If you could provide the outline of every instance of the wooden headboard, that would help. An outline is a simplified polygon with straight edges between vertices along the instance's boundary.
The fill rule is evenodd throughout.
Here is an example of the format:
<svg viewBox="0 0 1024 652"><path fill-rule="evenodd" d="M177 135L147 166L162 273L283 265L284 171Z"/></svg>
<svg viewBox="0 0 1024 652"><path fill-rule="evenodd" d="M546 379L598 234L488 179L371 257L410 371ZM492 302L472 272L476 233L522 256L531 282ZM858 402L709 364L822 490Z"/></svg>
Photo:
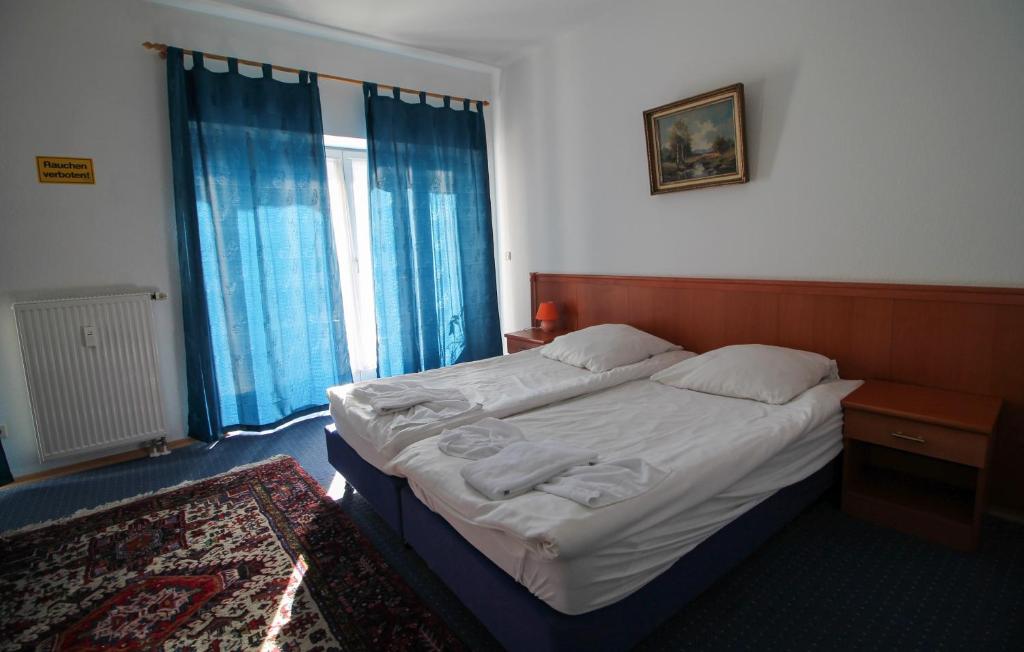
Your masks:
<svg viewBox="0 0 1024 652"><path fill-rule="evenodd" d="M1005 402L993 456L992 504L1018 512L1024 510L1024 288L999 288L861 283L548 274L532 273L531 278L531 315L540 301L557 301L566 328L579 328L602 323L627 323L700 353L729 344L764 343L814 351L836 359L845 378L880 379L1002 397Z"/></svg>

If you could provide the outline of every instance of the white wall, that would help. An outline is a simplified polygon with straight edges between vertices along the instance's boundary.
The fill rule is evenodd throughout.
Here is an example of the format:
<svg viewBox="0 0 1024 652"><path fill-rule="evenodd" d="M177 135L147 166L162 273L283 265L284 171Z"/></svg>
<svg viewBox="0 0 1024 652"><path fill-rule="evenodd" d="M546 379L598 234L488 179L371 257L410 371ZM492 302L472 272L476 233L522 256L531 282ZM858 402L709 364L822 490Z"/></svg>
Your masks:
<svg viewBox="0 0 1024 652"><path fill-rule="evenodd" d="M55 295L95 287L129 285L158 288L171 293L170 302L154 304L169 430L173 438L184 436L185 410L184 366L174 227L164 63L155 53L141 49L141 42L151 40L256 60L478 98L492 96L491 74L441 65L407 57L130 0L41 0L4 2L0 8L0 199L0 423L7 424L11 436L2 442L16 476L39 470L33 427L10 302L20 298ZM364 136L363 104L359 87L323 81L321 87L325 132L336 135ZM96 186L44 185L36 182L35 155L81 156L95 159Z"/></svg>
<svg viewBox="0 0 1024 652"><path fill-rule="evenodd" d="M966 2L959 0L801 0L690 2L646 0L622 3L584 26L562 35L502 70L497 138L501 247L513 252L512 262L502 264L504 326L520 328L529 323L528 273L532 271L594 273L1024 285L1024 187L1019 166L1024 148L1024 4L1018 0ZM642 111L735 82L745 83L751 183L650 197Z"/></svg>

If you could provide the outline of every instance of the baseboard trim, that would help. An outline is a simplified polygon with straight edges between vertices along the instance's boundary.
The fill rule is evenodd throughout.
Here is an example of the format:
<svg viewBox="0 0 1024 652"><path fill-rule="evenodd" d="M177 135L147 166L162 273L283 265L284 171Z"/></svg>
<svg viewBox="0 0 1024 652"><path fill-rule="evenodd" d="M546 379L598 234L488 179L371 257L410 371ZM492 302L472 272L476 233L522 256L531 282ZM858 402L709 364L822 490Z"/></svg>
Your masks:
<svg viewBox="0 0 1024 652"><path fill-rule="evenodd" d="M0 487L0 491L48 479L70 475L123 462L144 458L148 456L148 447L133 450L33 473L15 478L14 482ZM168 448L174 450L198 443L198 441L190 438L167 441Z"/></svg>
<svg viewBox="0 0 1024 652"><path fill-rule="evenodd" d="M987 510L988 515L1004 520L1020 524L1024 524L1024 512L1008 508L1000 507L995 507Z"/></svg>

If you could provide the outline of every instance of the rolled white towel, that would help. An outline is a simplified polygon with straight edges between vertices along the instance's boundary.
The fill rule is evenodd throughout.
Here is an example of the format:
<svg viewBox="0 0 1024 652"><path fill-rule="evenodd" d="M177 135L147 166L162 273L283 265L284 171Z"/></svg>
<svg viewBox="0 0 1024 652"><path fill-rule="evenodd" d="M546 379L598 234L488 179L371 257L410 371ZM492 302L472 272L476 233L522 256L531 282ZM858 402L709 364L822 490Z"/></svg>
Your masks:
<svg viewBox="0 0 1024 652"><path fill-rule="evenodd" d="M638 458L599 463L591 465L573 467L546 482L536 486L537 490L572 500L582 505L593 508L602 507L635 497L648 491L664 479L668 473Z"/></svg>
<svg viewBox="0 0 1024 652"><path fill-rule="evenodd" d="M421 404L432 402L445 402L449 404L453 401L464 401L468 409L471 404L460 390L453 388L431 388L400 381L384 381L358 385L351 390L351 397L369 405L378 414L386 414L404 411Z"/></svg>
<svg viewBox="0 0 1024 652"><path fill-rule="evenodd" d="M470 463L461 468L461 475L469 485L492 500L508 499L525 493L572 467L591 463L597 460L597 452L547 441L522 441L509 444L496 454Z"/></svg>
<svg viewBox="0 0 1024 652"><path fill-rule="evenodd" d="M495 455L510 444L524 439L521 430L512 424L496 418L489 417L472 424L460 426L443 432L438 439L438 448L447 455L472 460L478 460Z"/></svg>

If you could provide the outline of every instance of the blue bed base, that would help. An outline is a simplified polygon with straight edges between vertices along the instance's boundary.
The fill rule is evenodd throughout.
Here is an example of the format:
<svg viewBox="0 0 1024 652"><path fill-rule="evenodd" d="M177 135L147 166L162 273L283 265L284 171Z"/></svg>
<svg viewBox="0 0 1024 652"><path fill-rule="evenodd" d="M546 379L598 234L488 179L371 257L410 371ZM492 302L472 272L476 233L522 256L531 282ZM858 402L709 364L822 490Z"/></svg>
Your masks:
<svg viewBox="0 0 1024 652"><path fill-rule="evenodd" d="M430 567L504 646L513 651L626 650L634 645L735 566L828 490L839 475L837 459L812 475L781 490L714 534L637 592L616 603L584 614L571 616L556 611L530 593L465 540L442 518L420 502L406 484L401 490L403 530L407 541Z"/></svg>
<svg viewBox="0 0 1024 652"><path fill-rule="evenodd" d="M361 458L339 435L334 424L324 427L329 462L374 508L386 523L401 537L403 533L402 510L400 491L406 484L405 480L384 473Z"/></svg>

